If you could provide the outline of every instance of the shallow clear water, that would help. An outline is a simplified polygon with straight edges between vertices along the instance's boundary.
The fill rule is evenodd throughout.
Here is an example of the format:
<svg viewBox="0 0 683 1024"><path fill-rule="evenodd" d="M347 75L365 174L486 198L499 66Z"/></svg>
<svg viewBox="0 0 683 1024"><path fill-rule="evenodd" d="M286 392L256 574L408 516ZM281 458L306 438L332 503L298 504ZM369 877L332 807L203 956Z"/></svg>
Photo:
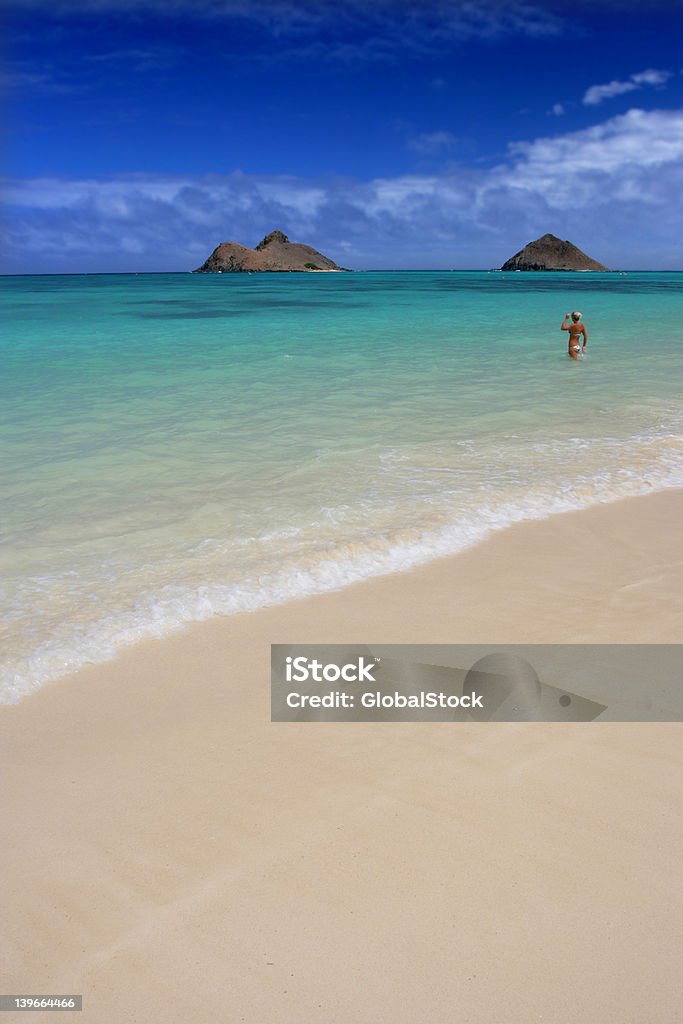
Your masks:
<svg viewBox="0 0 683 1024"><path fill-rule="evenodd" d="M514 521L683 484L681 417L683 274L372 273L306 275L144 275L0 278L0 305L5 325L1 346L2 666L0 700L14 700L46 679L111 655L124 643L169 631L185 622L340 586L354 579L409 567L463 547ZM581 308L590 332L589 357L579 364L568 361L561 319L569 309Z"/></svg>

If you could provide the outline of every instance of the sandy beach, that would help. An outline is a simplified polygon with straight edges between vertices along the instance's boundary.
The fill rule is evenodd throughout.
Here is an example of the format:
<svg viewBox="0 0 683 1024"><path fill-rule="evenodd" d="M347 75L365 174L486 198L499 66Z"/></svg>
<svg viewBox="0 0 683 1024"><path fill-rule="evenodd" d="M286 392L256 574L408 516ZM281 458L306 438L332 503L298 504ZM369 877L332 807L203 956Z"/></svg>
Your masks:
<svg viewBox="0 0 683 1024"><path fill-rule="evenodd" d="M514 526L456 557L336 592L200 624L162 641L144 642L1 710L4 829L0 867L3 882L2 991L83 993L83 1023L182 1022L457 1024L668 1024L680 1020L678 957L681 935L681 726L677 724L317 725L275 725L269 721L269 647L271 643L532 642L658 643L679 641L683 607L680 531L683 491L671 491ZM7 1014L7 1020L32 1021L33 1014Z"/></svg>

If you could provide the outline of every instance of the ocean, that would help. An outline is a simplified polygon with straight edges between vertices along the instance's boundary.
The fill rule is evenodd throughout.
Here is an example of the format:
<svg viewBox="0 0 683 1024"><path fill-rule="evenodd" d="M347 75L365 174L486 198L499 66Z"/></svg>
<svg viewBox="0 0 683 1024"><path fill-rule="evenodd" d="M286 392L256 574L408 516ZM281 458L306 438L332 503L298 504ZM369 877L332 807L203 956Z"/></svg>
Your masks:
<svg viewBox="0 0 683 1024"><path fill-rule="evenodd" d="M146 637L161 637L189 622L337 588L366 577L403 570L460 550L510 524L683 484L681 425L683 273L546 274L444 271L221 275L161 274L0 278L3 321L0 423L1 641L0 702L14 702L49 679L113 656L122 646ZM565 311L581 309L590 334L587 359L574 364L566 355L567 335L559 330Z"/></svg>

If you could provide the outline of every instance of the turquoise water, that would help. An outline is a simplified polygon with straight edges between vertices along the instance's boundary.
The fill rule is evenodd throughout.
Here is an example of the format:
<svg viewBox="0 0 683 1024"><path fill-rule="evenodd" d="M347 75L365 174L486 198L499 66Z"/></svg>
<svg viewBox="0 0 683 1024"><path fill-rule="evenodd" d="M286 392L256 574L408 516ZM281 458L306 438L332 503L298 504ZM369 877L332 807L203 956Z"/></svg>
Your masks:
<svg viewBox="0 0 683 1024"><path fill-rule="evenodd" d="M91 661L103 660L137 638L164 635L183 623L337 587L362 577L400 570L461 549L511 522L683 484L681 421L683 274L371 273L350 274L73 276L0 278L3 319L0 500L2 504L2 700L14 700L44 681ZM589 356L578 364L568 361L561 317L574 307L582 310L590 333Z"/></svg>

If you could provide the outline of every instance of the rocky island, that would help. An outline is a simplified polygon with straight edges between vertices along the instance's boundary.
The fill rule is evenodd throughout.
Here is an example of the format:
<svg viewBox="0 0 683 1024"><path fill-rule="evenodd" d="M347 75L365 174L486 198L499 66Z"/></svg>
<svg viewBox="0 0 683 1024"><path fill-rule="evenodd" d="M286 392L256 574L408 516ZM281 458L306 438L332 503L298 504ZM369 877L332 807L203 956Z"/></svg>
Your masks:
<svg viewBox="0 0 683 1024"><path fill-rule="evenodd" d="M254 250L235 242L224 242L217 247L201 267L197 268L193 273L283 272L344 271L336 263L308 245L290 242L287 236L280 230L274 230L265 236Z"/></svg>
<svg viewBox="0 0 683 1024"><path fill-rule="evenodd" d="M506 262L500 269L506 271L608 271L609 269L587 255L568 240L563 241L552 234L548 233L529 243Z"/></svg>

